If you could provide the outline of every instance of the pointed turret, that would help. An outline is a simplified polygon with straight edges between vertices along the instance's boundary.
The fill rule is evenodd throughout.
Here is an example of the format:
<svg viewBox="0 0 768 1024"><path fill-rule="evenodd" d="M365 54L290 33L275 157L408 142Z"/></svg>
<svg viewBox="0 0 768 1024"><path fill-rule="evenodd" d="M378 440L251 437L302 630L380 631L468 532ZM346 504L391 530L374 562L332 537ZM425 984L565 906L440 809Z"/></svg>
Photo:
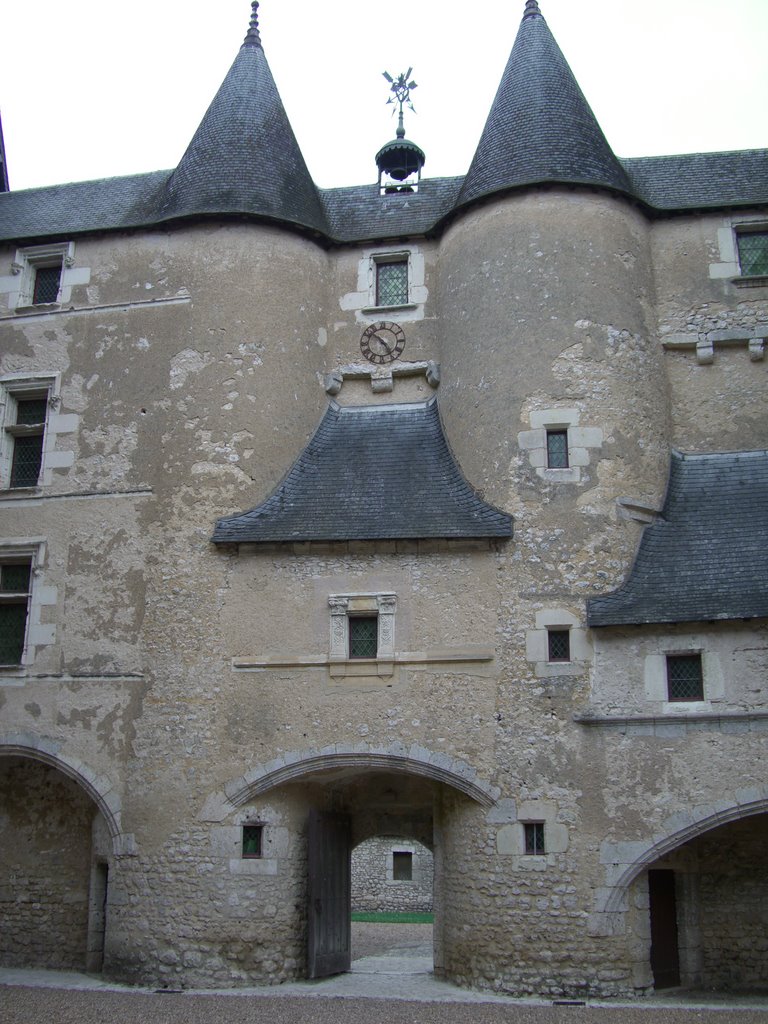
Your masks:
<svg viewBox="0 0 768 1024"><path fill-rule="evenodd" d="M326 233L328 229L320 199L292 130L263 51L258 24L258 2L253 2L249 29L237 57L203 119L181 161L169 180L162 212L165 218L212 214L249 214L289 223Z"/></svg>
<svg viewBox="0 0 768 1024"><path fill-rule="evenodd" d="M527 0L522 22L476 152L462 187L457 205L461 206L486 195L519 186L549 182L586 184L631 193L632 189L624 170L615 156L576 81L535 0Z"/></svg>

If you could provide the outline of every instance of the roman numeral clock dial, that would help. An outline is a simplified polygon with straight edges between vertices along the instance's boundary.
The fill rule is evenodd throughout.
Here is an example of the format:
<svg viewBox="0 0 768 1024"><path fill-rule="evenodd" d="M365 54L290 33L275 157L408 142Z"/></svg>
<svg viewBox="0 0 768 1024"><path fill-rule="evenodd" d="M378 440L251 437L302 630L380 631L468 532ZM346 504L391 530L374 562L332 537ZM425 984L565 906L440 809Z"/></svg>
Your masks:
<svg viewBox="0 0 768 1024"><path fill-rule="evenodd" d="M361 336L360 345L363 356L372 363L380 365L392 362L401 356L405 345L405 335L402 329L398 324L388 321L382 321L370 325Z"/></svg>

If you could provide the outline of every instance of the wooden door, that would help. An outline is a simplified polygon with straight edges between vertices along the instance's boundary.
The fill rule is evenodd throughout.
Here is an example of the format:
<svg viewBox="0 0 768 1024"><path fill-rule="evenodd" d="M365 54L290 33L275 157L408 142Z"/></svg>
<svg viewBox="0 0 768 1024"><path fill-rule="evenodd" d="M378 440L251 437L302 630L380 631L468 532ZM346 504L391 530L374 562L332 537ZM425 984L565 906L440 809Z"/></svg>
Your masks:
<svg viewBox="0 0 768 1024"><path fill-rule="evenodd" d="M680 981L677 915L674 870L649 870L648 876L651 931L651 965L656 989L678 986Z"/></svg>
<svg viewBox="0 0 768 1024"><path fill-rule="evenodd" d="M343 815L311 811L309 819L308 840L308 901L308 978L318 978L349 971L351 962L351 872L350 819Z"/></svg>

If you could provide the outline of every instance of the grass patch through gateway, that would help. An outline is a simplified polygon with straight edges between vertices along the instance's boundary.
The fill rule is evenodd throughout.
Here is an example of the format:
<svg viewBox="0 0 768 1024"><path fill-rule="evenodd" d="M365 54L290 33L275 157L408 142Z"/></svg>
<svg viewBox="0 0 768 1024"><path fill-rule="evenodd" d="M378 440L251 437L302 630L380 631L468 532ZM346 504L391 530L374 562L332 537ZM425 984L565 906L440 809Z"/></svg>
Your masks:
<svg viewBox="0 0 768 1024"><path fill-rule="evenodd" d="M433 913L390 912L352 912L351 919L354 922L381 923L390 923L409 924L413 923L426 924L433 924L434 918Z"/></svg>

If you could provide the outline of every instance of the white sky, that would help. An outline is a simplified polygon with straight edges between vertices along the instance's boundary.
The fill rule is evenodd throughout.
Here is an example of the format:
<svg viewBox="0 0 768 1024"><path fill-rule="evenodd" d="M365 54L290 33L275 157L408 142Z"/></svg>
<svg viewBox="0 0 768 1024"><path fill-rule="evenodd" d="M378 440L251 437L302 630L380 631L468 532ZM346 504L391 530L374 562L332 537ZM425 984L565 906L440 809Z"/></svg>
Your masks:
<svg viewBox="0 0 768 1024"><path fill-rule="evenodd" d="M249 23L250 0L4 0L0 62L0 104L11 187L15 189L175 167L237 53ZM325 187L375 181L374 154L396 131L382 70L396 74L414 66L416 115L407 114L406 132L427 154L426 177L466 173L523 14L524 0L324 0L262 0L259 12L263 48L315 183ZM540 8L618 156L768 147L768 0L540 0Z"/></svg>

